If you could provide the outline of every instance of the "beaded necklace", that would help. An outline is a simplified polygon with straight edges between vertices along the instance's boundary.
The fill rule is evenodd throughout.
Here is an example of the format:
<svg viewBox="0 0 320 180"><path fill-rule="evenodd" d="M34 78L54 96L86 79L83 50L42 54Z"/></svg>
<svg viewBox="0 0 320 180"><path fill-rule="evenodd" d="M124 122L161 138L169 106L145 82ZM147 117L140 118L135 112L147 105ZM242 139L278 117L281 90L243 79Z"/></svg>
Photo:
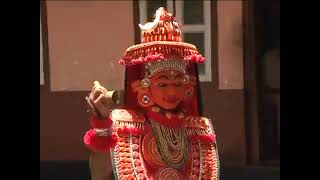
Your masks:
<svg viewBox="0 0 320 180"><path fill-rule="evenodd" d="M165 116L153 116L151 117L149 116L150 123L157 142L158 150L162 157L162 160L168 165L173 168L178 169L182 168L182 167L187 159L188 153L188 141L186 135L185 128L183 127L169 126L165 124L159 122L170 121L170 118L169 118ZM150 112L149 115L151 115Z"/></svg>

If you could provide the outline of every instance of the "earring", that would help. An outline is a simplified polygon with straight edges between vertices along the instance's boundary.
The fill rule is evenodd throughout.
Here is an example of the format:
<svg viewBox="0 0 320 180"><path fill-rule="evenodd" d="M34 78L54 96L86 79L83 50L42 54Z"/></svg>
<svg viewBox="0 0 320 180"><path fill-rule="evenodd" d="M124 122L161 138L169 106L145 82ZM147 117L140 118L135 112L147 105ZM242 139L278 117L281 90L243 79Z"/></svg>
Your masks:
<svg viewBox="0 0 320 180"><path fill-rule="evenodd" d="M145 78L140 81L140 85L144 88L146 88L150 86L150 79L146 78Z"/></svg>
<svg viewBox="0 0 320 180"><path fill-rule="evenodd" d="M142 93L138 93L138 104L142 107L149 107L153 105L154 105L154 101L153 103L150 93L146 92Z"/></svg>
<svg viewBox="0 0 320 180"><path fill-rule="evenodd" d="M149 96L145 95L143 95L142 99L142 103L147 104L148 104L150 99Z"/></svg>
<svg viewBox="0 0 320 180"><path fill-rule="evenodd" d="M194 92L194 88L192 87L190 88L185 91L184 101L185 100L186 101L190 100L193 95Z"/></svg>

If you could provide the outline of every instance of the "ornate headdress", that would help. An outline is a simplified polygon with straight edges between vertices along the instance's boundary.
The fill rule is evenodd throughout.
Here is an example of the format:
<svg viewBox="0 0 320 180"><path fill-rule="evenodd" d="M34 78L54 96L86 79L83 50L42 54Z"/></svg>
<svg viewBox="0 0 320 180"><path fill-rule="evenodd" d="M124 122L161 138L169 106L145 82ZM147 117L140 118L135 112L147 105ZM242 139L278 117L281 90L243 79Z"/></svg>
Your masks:
<svg viewBox="0 0 320 180"><path fill-rule="evenodd" d="M176 19L161 6L156 12L153 22L149 22L144 25L139 24L141 31L141 44L139 44L129 47L126 51L119 63L126 66L130 66L145 63L145 67L149 74L150 75L162 69L176 69L180 71L185 72L186 68L189 63L200 63L204 62L205 58L200 54L195 46L191 44L183 42L182 41L180 26L176 21Z"/></svg>
<svg viewBox="0 0 320 180"><path fill-rule="evenodd" d="M126 91L127 89L125 100L128 105L135 106L136 99L133 100L134 94L128 89L132 89L131 84L137 80L141 80L141 84L145 83L147 85L147 78L162 70L176 70L196 76L197 76L196 70L194 64L198 63L202 63L206 60L199 52L195 46L191 44L182 41L180 26L176 21L176 19L161 6L156 12L152 22L149 22L143 25L139 24L141 32L141 43L130 47L126 50L123 56L118 62L126 67ZM197 101L195 97L193 104L194 104L193 108L197 109Z"/></svg>

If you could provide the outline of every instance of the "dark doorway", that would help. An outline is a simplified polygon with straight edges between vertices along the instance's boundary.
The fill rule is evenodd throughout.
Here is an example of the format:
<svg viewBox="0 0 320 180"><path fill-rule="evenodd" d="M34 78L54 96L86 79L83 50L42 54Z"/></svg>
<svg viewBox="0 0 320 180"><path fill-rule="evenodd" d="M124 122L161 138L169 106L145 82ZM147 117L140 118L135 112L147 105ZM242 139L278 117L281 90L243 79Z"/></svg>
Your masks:
<svg viewBox="0 0 320 180"><path fill-rule="evenodd" d="M280 0L276 0L260 1L256 0L254 4L255 28L256 60L256 78L257 84L258 112L260 136L260 156L262 163L275 163L279 162L280 156Z"/></svg>

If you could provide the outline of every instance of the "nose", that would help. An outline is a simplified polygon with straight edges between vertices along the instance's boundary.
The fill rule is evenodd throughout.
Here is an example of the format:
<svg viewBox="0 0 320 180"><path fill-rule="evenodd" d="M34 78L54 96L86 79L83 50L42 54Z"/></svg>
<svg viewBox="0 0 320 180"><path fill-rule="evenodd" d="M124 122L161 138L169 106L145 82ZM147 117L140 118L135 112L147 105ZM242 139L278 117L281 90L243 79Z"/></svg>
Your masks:
<svg viewBox="0 0 320 180"><path fill-rule="evenodd" d="M166 97L167 95L167 100L172 102L177 100L177 90L173 87L169 87L167 90Z"/></svg>
<svg viewBox="0 0 320 180"><path fill-rule="evenodd" d="M166 96L176 96L177 92L176 88L173 86L168 86L166 94L168 95Z"/></svg>

